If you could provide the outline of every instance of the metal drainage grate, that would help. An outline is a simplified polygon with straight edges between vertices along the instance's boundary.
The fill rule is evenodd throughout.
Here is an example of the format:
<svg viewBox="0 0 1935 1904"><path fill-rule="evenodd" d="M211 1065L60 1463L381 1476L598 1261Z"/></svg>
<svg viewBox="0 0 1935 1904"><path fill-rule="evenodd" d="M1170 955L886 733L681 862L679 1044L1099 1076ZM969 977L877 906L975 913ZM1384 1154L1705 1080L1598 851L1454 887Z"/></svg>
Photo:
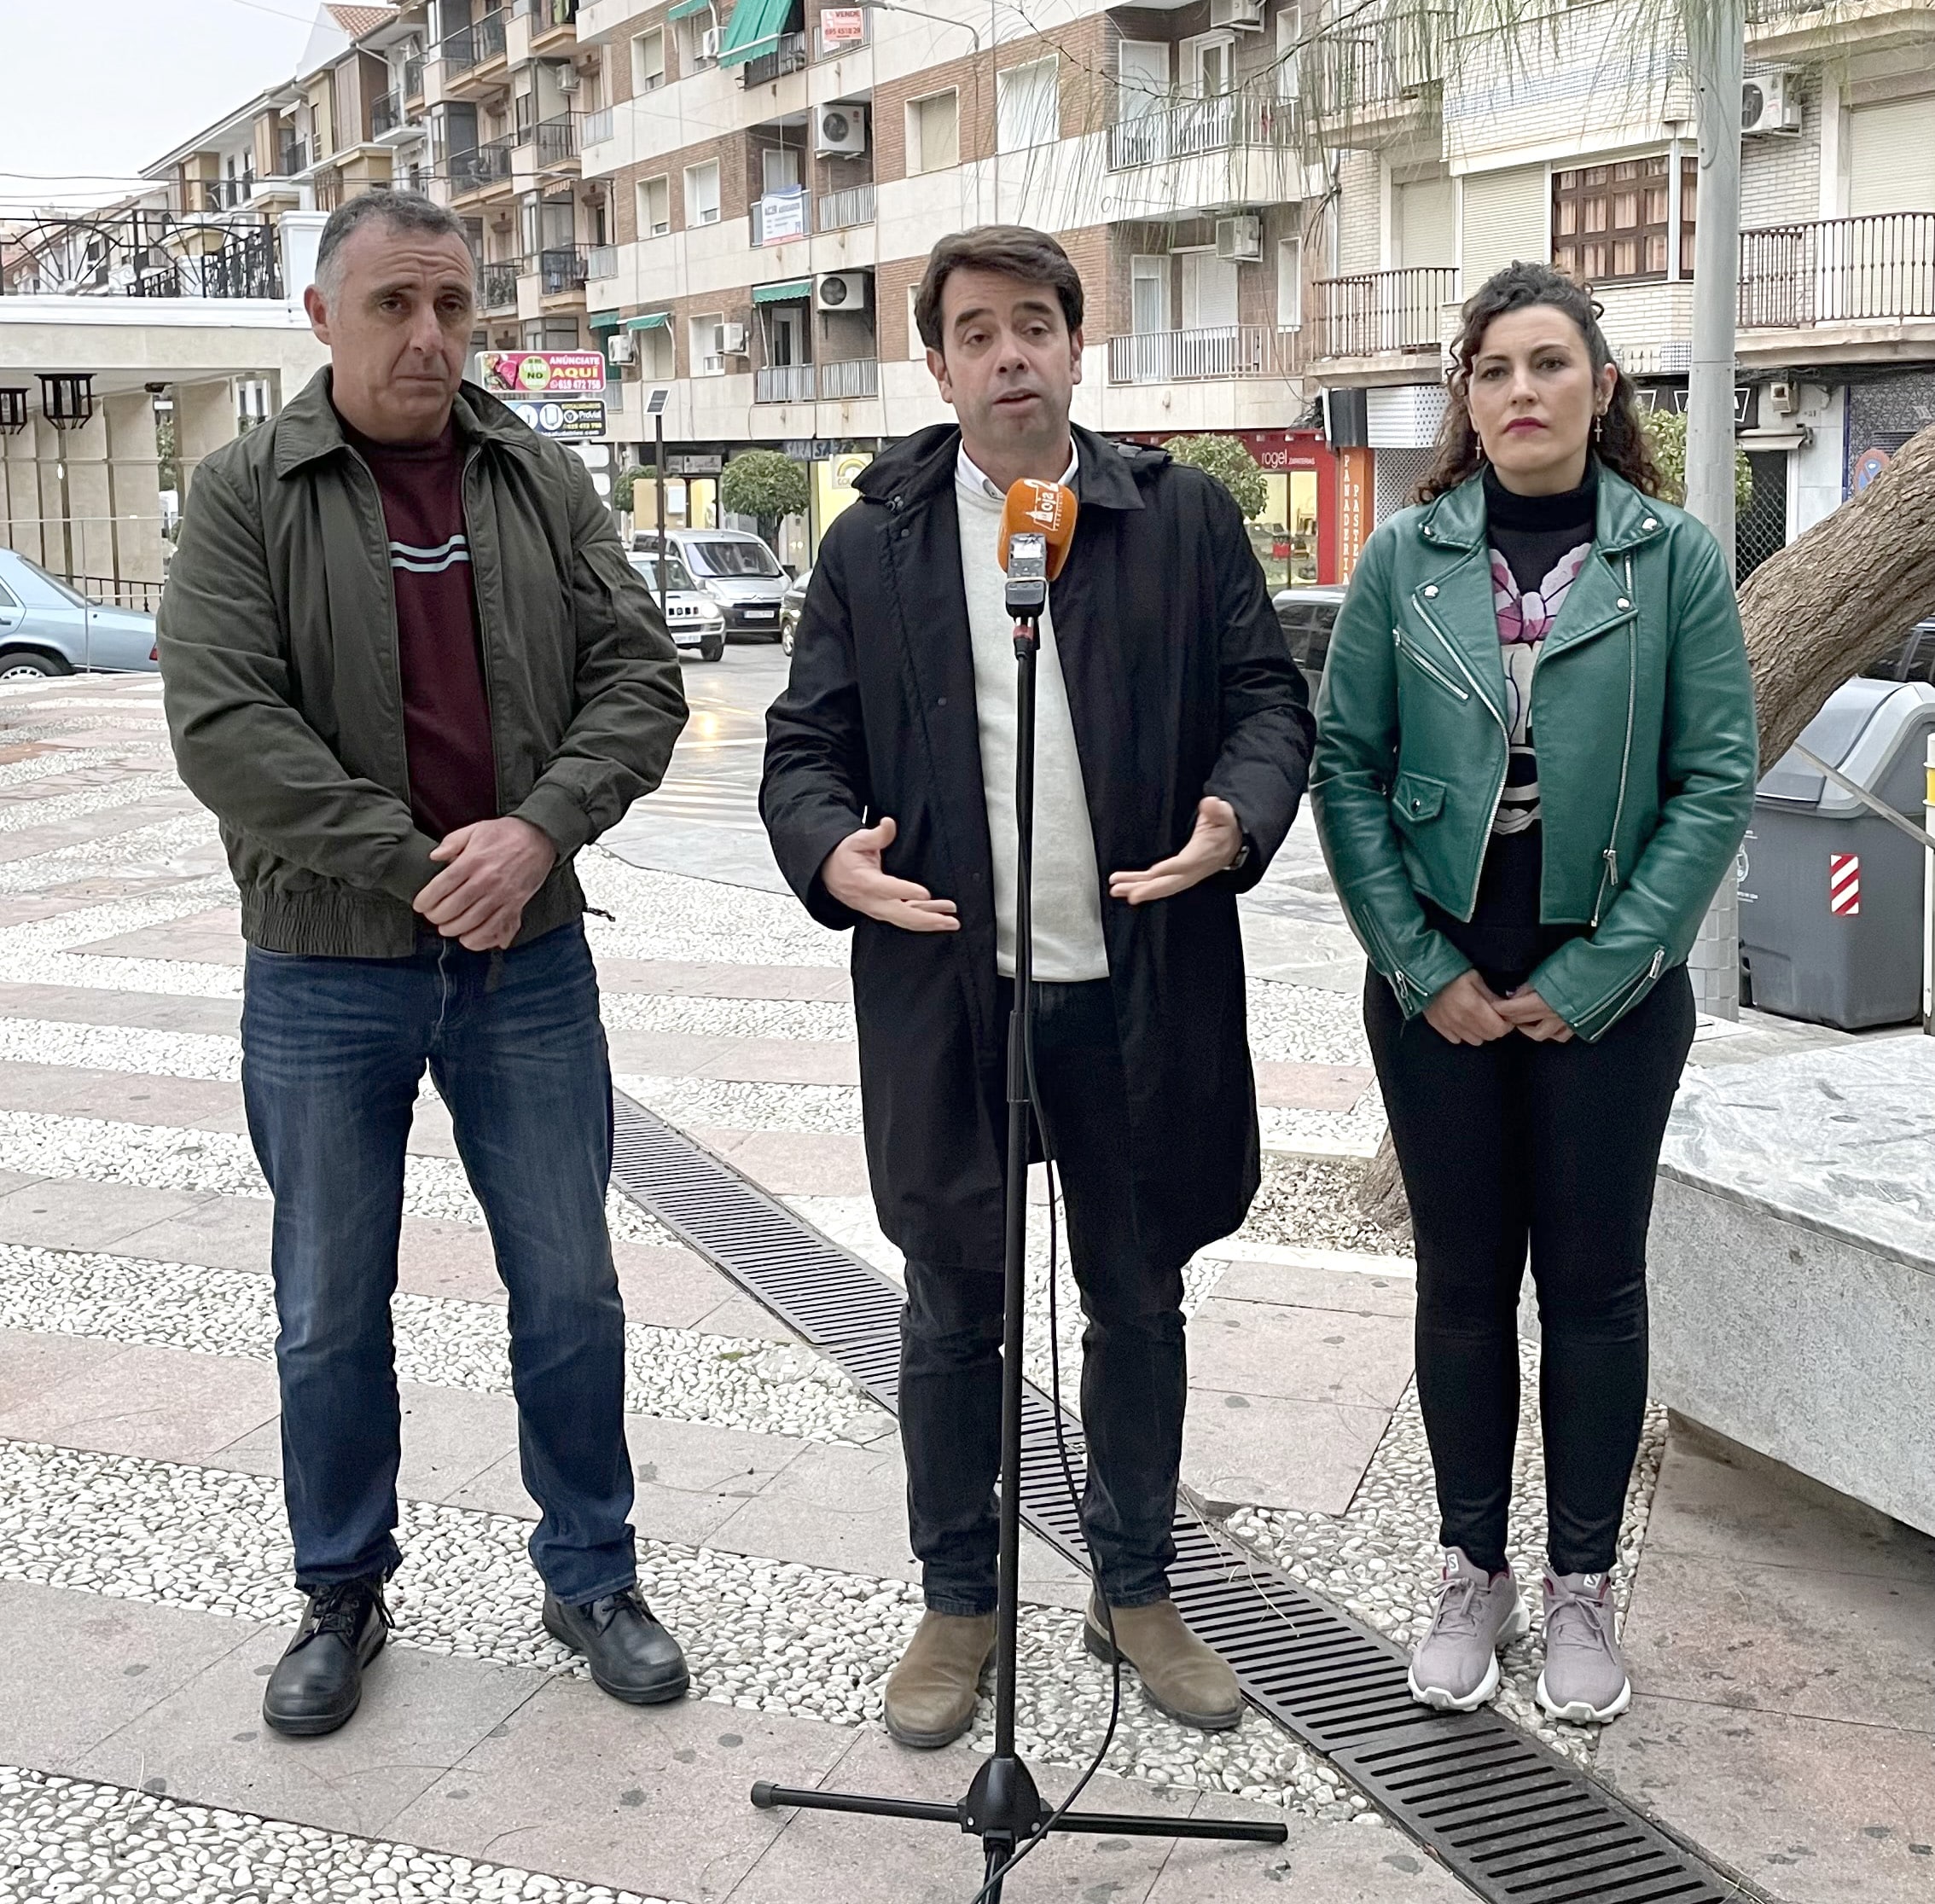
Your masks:
<svg viewBox="0 0 1935 1904"><path fill-rule="evenodd" d="M1341 1768L1436 1858L1483 1897L1505 1904L1725 1904L1765 1896L1642 1817L1566 1760L1490 1710L1460 1716L1431 1714L1408 1697L1406 1653L1183 1512L1175 1524L1171 1594L1189 1626L1230 1664L1252 1703ZM887 1277L827 1239L729 1164L635 1101L614 1092L614 1179L620 1189L841 1367L890 1412L897 1408L901 1292ZM1050 1399L1030 1384L1025 1404L1021 1513L1026 1524L1086 1572L1089 1559L1061 1469ZM1079 1487L1083 1443L1072 1422L1065 1430Z"/></svg>

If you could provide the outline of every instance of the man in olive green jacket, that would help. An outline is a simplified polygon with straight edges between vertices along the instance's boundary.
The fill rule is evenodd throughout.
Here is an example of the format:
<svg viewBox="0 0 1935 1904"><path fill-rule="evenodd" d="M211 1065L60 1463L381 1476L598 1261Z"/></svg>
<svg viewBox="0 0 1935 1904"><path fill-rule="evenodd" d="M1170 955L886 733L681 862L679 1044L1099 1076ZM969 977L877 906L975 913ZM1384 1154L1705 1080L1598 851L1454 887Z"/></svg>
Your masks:
<svg viewBox="0 0 1935 1904"><path fill-rule="evenodd" d="M523 1477L542 1512L530 1548L546 1588L543 1620L613 1696L642 1704L683 1696L688 1681L681 1650L637 1598L625 1432L625 1324L604 1216L610 1160L610 1076L572 856L660 782L686 716L675 649L581 462L461 378L475 321L473 263L461 223L423 198L382 192L350 201L325 226L306 310L332 363L271 421L205 460L195 474L160 617L160 656L171 730L183 781L218 815L241 897L246 940L242 1084L253 1142L272 1193L285 1493L306 1616L264 1691L264 1720L288 1735L326 1733L351 1717L388 1624L382 1586L395 1566L399 1410L390 1332L410 1125L426 1065L445 1101L508 1292Z"/></svg>

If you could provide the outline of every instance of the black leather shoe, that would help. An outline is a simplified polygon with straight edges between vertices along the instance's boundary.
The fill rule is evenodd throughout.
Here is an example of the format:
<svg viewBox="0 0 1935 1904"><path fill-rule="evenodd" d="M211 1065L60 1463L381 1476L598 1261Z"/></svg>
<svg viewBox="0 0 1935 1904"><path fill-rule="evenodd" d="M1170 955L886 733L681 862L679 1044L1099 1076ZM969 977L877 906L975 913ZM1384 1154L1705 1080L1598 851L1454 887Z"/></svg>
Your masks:
<svg viewBox="0 0 1935 1904"><path fill-rule="evenodd" d="M363 1669L381 1651L391 1624L379 1579L363 1579L324 1587L312 1594L298 1632L269 1678L263 1701L263 1717L268 1727L288 1736L305 1737L330 1733L348 1721L361 1701Z"/></svg>
<svg viewBox="0 0 1935 1904"><path fill-rule="evenodd" d="M542 1619L546 1630L561 1643L586 1657L595 1684L611 1696L626 1703L646 1704L671 1702L685 1696L690 1682L684 1657L677 1640L654 1617L635 1588L582 1605L566 1604L547 1591Z"/></svg>

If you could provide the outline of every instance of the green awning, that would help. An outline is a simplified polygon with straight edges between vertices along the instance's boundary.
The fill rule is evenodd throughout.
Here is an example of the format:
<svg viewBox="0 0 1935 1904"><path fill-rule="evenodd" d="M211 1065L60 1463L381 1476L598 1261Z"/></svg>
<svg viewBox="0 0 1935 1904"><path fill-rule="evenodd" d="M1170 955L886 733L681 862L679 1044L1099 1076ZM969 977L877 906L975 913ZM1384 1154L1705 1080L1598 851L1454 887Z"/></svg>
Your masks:
<svg viewBox="0 0 1935 1904"><path fill-rule="evenodd" d="M615 311L592 312L587 318L588 327L593 330L606 329L616 329L620 324L620 314Z"/></svg>
<svg viewBox="0 0 1935 1904"><path fill-rule="evenodd" d="M718 63L722 67L732 66L776 49L795 0L737 0L724 33Z"/></svg>
<svg viewBox="0 0 1935 1904"><path fill-rule="evenodd" d="M629 317L625 322L625 328L631 332L670 327L670 314L665 311Z"/></svg>
<svg viewBox="0 0 1935 1904"><path fill-rule="evenodd" d="M752 294L754 304L771 304L803 300L811 296L812 280L809 278L753 287Z"/></svg>
<svg viewBox="0 0 1935 1904"><path fill-rule="evenodd" d="M706 10L713 0L675 0L675 3L669 8L665 17L670 20L680 20Z"/></svg>

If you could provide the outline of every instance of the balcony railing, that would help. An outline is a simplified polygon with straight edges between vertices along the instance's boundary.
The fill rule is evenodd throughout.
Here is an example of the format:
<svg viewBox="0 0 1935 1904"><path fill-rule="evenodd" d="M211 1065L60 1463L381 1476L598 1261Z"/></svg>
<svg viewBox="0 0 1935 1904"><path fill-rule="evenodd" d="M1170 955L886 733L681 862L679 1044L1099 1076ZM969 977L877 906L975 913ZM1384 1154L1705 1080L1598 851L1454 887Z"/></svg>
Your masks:
<svg viewBox="0 0 1935 1904"><path fill-rule="evenodd" d="M160 266L133 272L126 286L126 294L137 297L279 300L284 296L276 230L266 224L236 232L218 251L181 258Z"/></svg>
<svg viewBox="0 0 1935 1904"><path fill-rule="evenodd" d="M505 55L505 25L501 11L495 11L445 37L439 49L447 73L461 73Z"/></svg>
<svg viewBox="0 0 1935 1904"><path fill-rule="evenodd" d="M755 403L787 403L864 398L878 395L878 362L875 358L796 365L764 367L755 371Z"/></svg>
<svg viewBox="0 0 1935 1904"><path fill-rule="evenodd" d="M307 169L309 149L307 142L299 138L288 138L282 142L279 150L277 173L282 178L293 178Z"/></svg>
<svg viewBox="0 0 1935 1904"><path fill-rule="evenodd" d="M588 261L586 248L579 247L546 248L539 253L538 266L542 295L549 297L580 290L587 282Z"/></svg>
<svg viewBox="0 0 1935 1904"><path fill-rule="evenodd" d="M116 607L152 614L158 610L163 585L160 582L123 578L108 578L68 575L61 578L95 604Z"/></svg>
<svg viewBox="0 0 1935 1904"><path fill-rule="evenodd" d="M588 281L611 278L617 276L617 247L613 244L590 246L586 250L586 275Z"/></svg>
<svg viewBox="0 0 1935 1904"><path fill-rule="evenodd" d="M1154 383L1264 375L1268 363L1267 332L1258 327L1234 325L1209 328L1119 335L1109 338L1109 381L1119 384Z"/></svg>
<svg viewBox="0 0 1935 1904"><path fill-rule="evenodd" d="M784 33L773 50L747 61L741 65L742 84L746 89L770 83L782 76L802 70L809 64L808 38L804 32Z"/></svg>
<svg viewBox="0 0 1935 1904"><path fill-rule="evenodd" d="M1346 123L1419 101L1435 89L1442 72L1441 41L1454 29L1454 12L1403 0L1386 9L1386 18L1374 36L1324 32L1304 52L1299 66L1302 85L1314 111L1328 124Z"/></svg>
<svg viewBox="0 0 1935 1904"><path fill-rule="evenodd" d="M424 87L423 74L427 57L421 54L410 55L404 63L404 78L402 91L405 99L421 98Z"/></svg>
<svg viewBox="0 0 1935 1904"><path fill-rule="evenodd" d="M526 268L523 260L513 258L486 262L481 266L479 273L479 307L487 312L514 308L518 299L518 279Z"/></svg>
<svg viewBox="0 0 1935 1904"><path fill-rule="evenodd" d="M1186 101L1119 119L1110 127L1110 168L1122 170L1241 146L1294 150L1302 142L1304 123L1296 101L1265 92L1242 92Z"/></svg>
<svg viewBox="0 0 1935 1904"><path fill-rule="evenodd" d="M1804 327L1827 322L1935 318L1935 213L1906 212L1815 221L1742 231L1738 321L1742 329Z"/></svg>
<svg viewBox="0 0 1935 1904"><path fill-rule="evenodd" d="M1455 269L1424 267L1363 274L1320 281L1316 287L1320 299L1318 355L1323 357L1357 357L1437 348L1441 341L1442 307L1458 299L1458 273Z"/></svg>
<svg viewBox="0 0 1935 1904"><path fill-rule="evenodd" d="M254 182L253 171L236 177L207 179L193 179L183 182L182 194L184 213L220 213L244 206L253 192Z"/></svg>
<svg viewBox="0 0 1935 1904"><path fill-rule="evenodd" d="M584 115L581 142L587 147L607 141L614 136L614 117L613 108L608 107Z"/></svg>
<svg viewBox="0 0 1935 1904"><path fill-rule="evenodd" d="M535 38L542 38L561 27L574 24L579 11L579 0L521 0L521 10L527 14L531 20L531 34Z"/></svg>
<svg viewBox="0 0 1935 1904"><path fill-rule="evenodd" d="M875 216L876 193L875 184L868 183L821 195L818 200L818 225L821 231L832 231L871 223Z"/></svg>
<svg viewBox="0 0 1935 1904"><path fill-rule="evenodd" d="M553 165L577 158L579 151L579 114L567 113L538 122L534 130L540 165Z"/></svg>
<svg viewBox="0 0 1935 1904"><path fill-rule="evenodd" d="M381 139L386 134L398 129L403 122L400 93L393 90L377 96L371 107L371 136L373 139Z"/></svg>
<svg viewBox="0 0 1935 1904"><path fill-rule="evenodd" d="M818 395L823 399L845 399L869 398L878 395L878 362L875 358L822 363L818 365Z"/></svg>
<svg viewBox="0 0 1935 1904"><path fill-rule="evenodd" d="M454 196L480 191L492 185L508 182L513 176L513 154L515 136L506 136L465 151L452 153L449 160L450 187Z"/></svg>
<svg viewBox="0 0 1935 1904"><path fill-rule="evenodd" d="M762 367L755 371L755 403L812 402L815 395L815 366L811 364Z"/></svg>

